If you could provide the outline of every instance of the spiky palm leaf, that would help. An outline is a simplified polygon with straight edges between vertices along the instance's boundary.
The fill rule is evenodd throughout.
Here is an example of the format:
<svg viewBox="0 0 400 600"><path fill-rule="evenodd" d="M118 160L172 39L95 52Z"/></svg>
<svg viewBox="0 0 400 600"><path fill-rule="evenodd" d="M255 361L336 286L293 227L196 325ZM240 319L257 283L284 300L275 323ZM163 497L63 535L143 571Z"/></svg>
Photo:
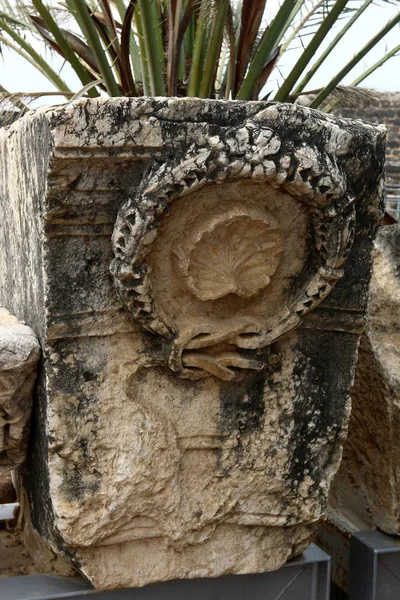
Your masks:
<svg viewBox="0 0 400 600"><path fill-rule="evenodd" d="M304 50L275 96L277 100L295 101L344 35L374 0L281 0L280 8L270 19L266 18L267 1L262 0L68 0L55 6L47 0L0 0L0 42L17 51L47 76L56 88L70 98L72 94L66 84L29 41L29 36L34 36L62 56L74 69L89 97L105 92L110 95L184 95L246 99L257 99L282 56L297 38L304 44ZM396 17L344 66L313 99L313 106L320 106L348 72L400 21L400 10ZM333 26L339 27L338 33L319 59L315 60L316 51L321 47ZM370 72L398 53L392 49L366 73ZM389 2L400 8L400 0L379 0Z"/></svg>

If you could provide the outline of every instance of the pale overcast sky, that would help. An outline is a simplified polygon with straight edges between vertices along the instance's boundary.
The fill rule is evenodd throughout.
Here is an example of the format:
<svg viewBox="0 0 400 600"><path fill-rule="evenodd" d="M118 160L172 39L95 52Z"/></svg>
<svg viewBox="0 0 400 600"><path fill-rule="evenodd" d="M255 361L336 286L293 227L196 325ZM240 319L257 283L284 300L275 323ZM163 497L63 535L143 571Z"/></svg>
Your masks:
<svg viewBox="0 0 400 600"><path fill-rule="evenodd" d="M359 49L400 10L400 0L390 4L377 0L377 4L369 6L363 15L341 41L329 59L325 62L322 70L311 80L308 89L313 89L321 86L352 58L355 53ZM53 91L51 83L43 76L14 52L2 46L2 57L0 57L0 84L11 92L28 92ZM384 91L400 91L400 55L391 59L362 83L362 87L369 87ZM380 43L347 77L343 83L349 83L353 80L363 71L384 55L387 51L400 43L400 29L398 25ZM46 50L46 57L56 69L62 68L62 75L72 89L78 91L82 86L66 64L63 68L61 58ZM289 71L300 50L290 50L282 58L278 65L283 76ZM271 0L267 3L272 14L275 9L279 0ZM50 104L60 101L56 98L41 99L40 103ZM276 90L276 81L272 80L266 87L266 92L271 89ZM336 27L321 49L321 53L337 31ZM37 44L36 49L41 50L42 46Z"/></svg>

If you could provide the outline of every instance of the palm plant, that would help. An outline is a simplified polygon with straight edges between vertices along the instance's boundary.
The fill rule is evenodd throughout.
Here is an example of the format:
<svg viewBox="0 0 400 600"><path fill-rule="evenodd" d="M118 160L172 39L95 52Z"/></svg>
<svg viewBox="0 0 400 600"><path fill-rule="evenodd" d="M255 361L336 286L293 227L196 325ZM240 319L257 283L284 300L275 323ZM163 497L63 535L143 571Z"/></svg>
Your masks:
<svg viewBox="0 0 400 600"><path fill-rule="evenodd" d="M307 85L339 42L374 0L282 0L274 16L267 23L265 15L268 0L68 0L52 8L42 0L18 0L12 6L8 0L0 0L0 42L17 52L47 77L56 89L70 99L74 93L62 78L48 63L29 40L34 36L69 63L83 86L82 92L93 98L105 93L111 96L175 95L247 100L259 99L263 89L282 56L293 47L293 42L300 39L305 48L276 93L275 100L293 102L301 94L307 91ZM319 107L357 63L400 22L400 10L396 15L358 51L314 97L312 107ZM356 85L400 50L398 46L389 50L378 62L355 81ZM320 57L314 60L316 53L334 26L338 26L337 34ZM390 1L399 6L399 0Z"/></svg>

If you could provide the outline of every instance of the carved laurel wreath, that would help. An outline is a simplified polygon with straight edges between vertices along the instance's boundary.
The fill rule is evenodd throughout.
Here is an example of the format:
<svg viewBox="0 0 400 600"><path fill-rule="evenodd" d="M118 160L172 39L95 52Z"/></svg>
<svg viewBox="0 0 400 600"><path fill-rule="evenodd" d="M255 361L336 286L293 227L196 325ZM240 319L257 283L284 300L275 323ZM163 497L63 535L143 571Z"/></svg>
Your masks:
<svg viewBox="0 0 400 600"><path fill-rule="evenodd" d="M175 158L161 164L155 161L143 179L135 197L130 199L121 207L116 220L112 241L115 257L111 264L111 270L122 301L132 316L146 328L173 343L179 333L158 312L153 296L146 257L156 237L161 220L170 203L211 183L220 183L244 178L259 182L267 182L274 187L281 187L301 202L309 206L312 214L314 255L312 274L292 305L284 307L274 330L259 333L257 347L265 347L300 323L303 316L315 308L330 292L343 274L342 268L349 254L354 238L355 211L353 199L345 194L345 179L335 158L303 143L292 145L290 151L284 149L281 140L273 130L262 123L262 112L241 127L221 128L218 135L208 135L199 143L193 143L181 158ZM174 371L184 371L180 359L183 348L172 347L169 364Z"/></svg>

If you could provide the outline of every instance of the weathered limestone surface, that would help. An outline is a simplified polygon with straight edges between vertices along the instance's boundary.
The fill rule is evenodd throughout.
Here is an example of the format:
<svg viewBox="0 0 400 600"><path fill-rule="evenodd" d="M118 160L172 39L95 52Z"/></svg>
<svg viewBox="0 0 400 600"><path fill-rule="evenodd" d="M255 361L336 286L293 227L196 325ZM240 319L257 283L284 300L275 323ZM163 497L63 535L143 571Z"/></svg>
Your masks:
<svg viewBox="0 0 400 600"><path fill-rule="evenodd" d="M21 323L4 308L0 308L0 471L9 471L21 464L25 459L31 416L33 388L36 376L36 368L40 355L40 349L37 337L29 327ZM3 254L7 252L2 248Z"/></svg>
<svg viewBox="0 0 400 600"><path fill-rule="evenodd" d="M380 228L375 244L375 252L371 284L370 315L367 332L362 336L354 386L352 393L352 411L349 428L349 436L345 444L342 465L335 479L330 502L334 518L347 520L353 527L360 529L377 527L390 534L400 534L400 356L400 225Z"/></svg>
<svg viewBox="0 0 400 600"><path fill-rule="evenodd" d="M85 101L54 109L40 109L2 133L3 197L6 214L0 226L0 243L9 253L0 257L0 301L37 331L43 350L33 443L23 476L34 528L52 549L64 555L99 588L136 585L168 579L273 570L307 546L326 507L329 485L338 467L349 414L349 399L359 335L365 324L372 240L380 218L385 129L335 118L305 108L283 104L147 98Z"/></svg>

